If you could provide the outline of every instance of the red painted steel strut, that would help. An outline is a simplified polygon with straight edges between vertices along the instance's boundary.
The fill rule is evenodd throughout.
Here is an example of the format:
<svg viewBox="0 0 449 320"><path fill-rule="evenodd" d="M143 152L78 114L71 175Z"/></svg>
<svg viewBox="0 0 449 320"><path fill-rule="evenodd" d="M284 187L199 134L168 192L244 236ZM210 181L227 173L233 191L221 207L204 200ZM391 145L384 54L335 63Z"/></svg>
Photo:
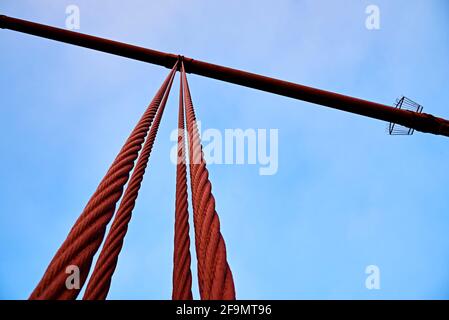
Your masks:
<svg viewBox="0 0 449 320"><path fill-rule="evenodd" d="M192 73L268 92L293 98L376 119L394 123L423 132L440 135L449 136L449 121L429 114L398 109L385 105L310 87L243 71L183 57L186 72ZM75 32L5 16L0 16L0 28L4 28L76 45L125 57L170 68L178 61L178 55L166 53Z"/></svg>

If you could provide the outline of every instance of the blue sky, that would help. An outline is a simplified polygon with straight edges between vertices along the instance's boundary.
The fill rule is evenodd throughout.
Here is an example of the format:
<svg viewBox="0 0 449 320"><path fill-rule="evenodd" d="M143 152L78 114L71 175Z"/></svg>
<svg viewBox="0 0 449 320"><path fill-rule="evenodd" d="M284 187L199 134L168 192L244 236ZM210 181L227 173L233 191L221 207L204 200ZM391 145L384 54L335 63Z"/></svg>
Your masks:
<svg viewBox="0 0 449 320"><path fill-rule="evenodd" d="M420 133L410 137L389 137L382 122L193 75L188 76L196 111L203 128L279 128L279 169L275 176L260 176L256 165L211 165L209 169L238 299L449 299L449 200L447 186L449 179L449 139ZM392 105L403 94L424 105L426 111L449 119L449 6L447 1L364 0L318 1L137 1L19 1L5 0L0 3L0 13L64 28L66 5L77 4L81 11L81 32L166 51ZM164 68L0 29L0 149L0 299L27 298L168 71ZM171 297L175 171L170 159L170 133L177 123L177 80L158 135L108 297L114 299L167 299ZM381 30L370 31L365 28L365 8L372 3L380 7ZM381 269L381 290L365 289L366 266L375 264ZM193 259L194 296L198 298L195 259Z"/></svg>

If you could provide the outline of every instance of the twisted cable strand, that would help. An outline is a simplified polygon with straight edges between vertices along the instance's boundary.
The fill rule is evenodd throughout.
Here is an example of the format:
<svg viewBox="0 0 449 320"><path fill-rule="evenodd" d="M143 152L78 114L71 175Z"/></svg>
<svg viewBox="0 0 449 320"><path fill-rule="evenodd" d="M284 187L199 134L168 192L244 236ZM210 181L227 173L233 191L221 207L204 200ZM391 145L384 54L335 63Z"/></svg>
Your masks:
<svg viewBox="0 0 449 320"><path fill-rule="evenodd" d="M42 278L28 299L76 299L76 298L86 279L91 266L93 257L97 251L103 239L106 227L113 215L116 204L123 192L123 187L127 182L135 161L141 148L165 91L172 76L177 71L174 67L165 80L132 132L81 214L47 268ZM65 282L68 276L65 269L70 266L79 267L80 289L68 289Z"/></svg>
<svg viewBox="0 0 449 320"><path fill-rule="evenodd" d="M180 79L179 105L178 122L177 166L176 177L175 223L174 244L173 290L172 295L172 300L193 300L191 288L192 284L191 268L190 242L189 233L189 222L187 184L187 172L186 167L184 121L183 81Z"/></svg>
<svg viewBox="0 0 449 320"><path fill-rule="evenodd" d="M218 215L215 209L215 200L212 194L212 189L206 164L204 160L196 119L186 75L183 63L181 69L184 90L186 114L186 119L188 134L191 184L192 194L192 204L194 212L195 241L198 264L198 270L199 284L201 299L206 300L219 300L223 299L230 300L235 299L235 291L232 274L227 261L225 243L220 230L220 224Z"/></svg>
<svg viewBox="0 0 449 320"><path fill-rule="evenodd" d="M140 153L135 167L125 191L114 219L89 281L83 299L86 300L102 300L106 299L110 286L112 277L117 265L119 255L128 229L128 225L131 219L133 210L154 143L165 108L175 74L171 73L170 81L164 96L161 102L148 136Z"/></svg>

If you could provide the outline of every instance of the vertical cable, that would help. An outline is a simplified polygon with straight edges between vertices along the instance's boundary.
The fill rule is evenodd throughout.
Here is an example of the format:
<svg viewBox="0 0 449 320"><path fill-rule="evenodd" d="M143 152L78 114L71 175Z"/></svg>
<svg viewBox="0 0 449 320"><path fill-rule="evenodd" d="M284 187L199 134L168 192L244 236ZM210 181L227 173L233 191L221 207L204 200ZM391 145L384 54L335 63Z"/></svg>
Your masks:
<svg viewBox="0 0 449 320"><path fill-rule="evenodd" d="M88 275L92 262L93 257L97 251L103 240L106 227L114 213L116 205L122 194L124 186L128 180L130 172L141 148L169 82L176 70L176 65L169 74L132 132L101 182L72 228L66 239L57 252L47 268L42 278L28 299L75 299L83 285ZM65 271L72 266L79 268L80 284L80 289L67 289L66 280L69 275Z"/></svg>
<svg viewBox="0 0 449 320"><path fill-rule="evenodd" d="M184 91L186 114L186 120L188 133L190 169L192 197L192 202L194 214L194 220L196 251L198 263L198 272L200 293L202 300L217 299L235 299L235 292L232 274L227 261L225 243L220 230L220 223L218 215L215 209L215 200L212 194L212 187L209 178L209 174L203 156L196 119L186 75L183 63L181 68Z"/></svg>
<svg viewBox="0 0 449 320"><path fill-rule="evenodd" d="M160 104L160 106L142 150L138 158L137 162L125 191L114 219L103 246L91 277L90 277L83 300L102 300L106 299L110 286L112 277L117 265L118 259L127 231L129 222L132 216L132 213L149 159L152 149L165 108L175 74L172 71L169 83L164 96ZM174 68L174 71L177 67L177 62Z"/></svg>
<svg viewBox="0 0 449 320"><path fill-rule="evenodd" d="M190 244L189 231L188 194L187 193L187 177L185 147L184 105L183 94L183 82L180 77L179 107L178 118L178 132L177 155L176 180L175 220L174 241L174 255L173 260L174 264L173 271L173 285L172 300L192 300L192 295L191 286L192 286Z"/></svg>

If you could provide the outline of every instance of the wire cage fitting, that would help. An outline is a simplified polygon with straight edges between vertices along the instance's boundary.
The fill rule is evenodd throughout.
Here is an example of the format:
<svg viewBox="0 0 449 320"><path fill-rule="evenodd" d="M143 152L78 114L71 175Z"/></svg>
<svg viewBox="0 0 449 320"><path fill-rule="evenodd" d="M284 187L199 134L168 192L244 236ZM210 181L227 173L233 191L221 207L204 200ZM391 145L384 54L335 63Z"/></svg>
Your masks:
<svg viewBox="0 0 449 320"><path fill-rule="evenodd" d="M419 104L404 96L400 98L396 99L396 101L394 107L398 109L406 110L414 112L421 113L423 109L423 106ZM414 131L416 131L412 128L410 128L391 122L390 122L388 126L388 131L389 135L413 135Z"/></svg>

